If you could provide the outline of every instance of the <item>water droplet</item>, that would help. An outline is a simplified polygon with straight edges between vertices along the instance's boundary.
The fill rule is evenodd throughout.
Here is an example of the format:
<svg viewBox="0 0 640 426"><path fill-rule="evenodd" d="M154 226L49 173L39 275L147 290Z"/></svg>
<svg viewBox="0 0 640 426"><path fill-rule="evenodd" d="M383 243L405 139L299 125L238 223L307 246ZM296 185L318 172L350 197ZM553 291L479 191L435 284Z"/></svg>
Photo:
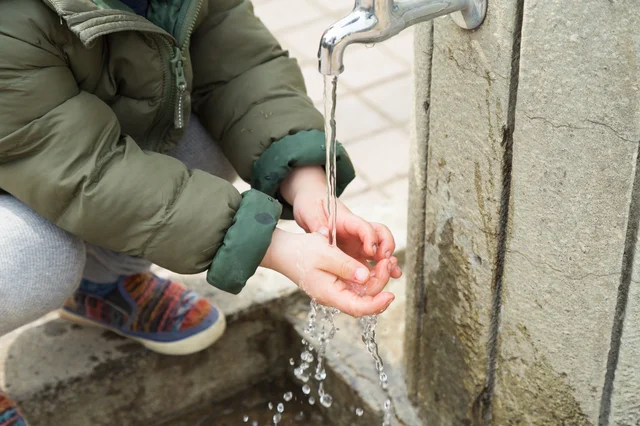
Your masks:
<svg viewBox="0 0 640 426"><path fill-rule="evenodd" d="M284 401L288 402L289 401L293 398L292 392L288 392L283 395L283 397Z"/></svg>
<svg viewBox="0 0 640 426"><path fill-rule="evenodd" d="M380 381L384 383L385 382L389 379L388 378L386 374L387 373L381 372L379 376Z"/></svg>
<svg viewBox="0 0 640 426"><path fill-rule="evenodd" d="M295 365L295 362L293 358L290 358L289 362L291 366Z"/></svg>
<svg viewBox="0 0 640 426"><path fill-rule="evenodd" d="M284 411L284 407L283 403L279 403L277 407L277 411L280 413L282 413Z"/></svg>
<svg viewBox="0 0 640 426"><path fill-rule="evenodd" d="M302 390L305 395L307 395L309 394L311 390L308 384L304 384L306 385L303 385Z"/></svg>
<svg viewBox="0 0 640 426"><path fill-rule="evenodd" d="M362 408L356 408L355 412L358 417L361 417L363 415L364 411Z"/></svg>
<svg viewBox="0 0 640 426"><path fill-rule="evenodd" d="M246 422L244 423L248 422L249 418L249 416L248 415L244 415L243 418L243 422Z"/></svg>
<svg viewBox="0 0 640 426"><path fill-rule="evenodd" d="M258 421L256 420L254 420L251 425L252 426L259 426Z"/></svg>
<svg viewBox="0 0 640 426"><path fill-rule="evenodd" d="M331 407L333 401L332 396L328 394L323 394L325 395L321 396L320 401L323 406L328 408Z"/></svg>
<svg viewBox="0 0 640 426"><path fill-rule="evenodd" d="M391 401L387 399L384 403L384 409L387 410L391 408Z"/></svg>
<svg viewBox="0 0 640 426"><path fill-rule="evenodd" d="M276 425L280 422L282 417L280 413L276 413L275 415L274 413L273 420L274 424L276 424Z"/></svg>
<svg viewBox="0 0 640 426"><path fill-rule="evenodd" d="M310 396L308 401L310 405L314 405L315 403L315 398L312 396Z"/></svg>
<svg viewBox="0 0 640 426"><path fill-rule="evenodd" d="M270 410L274 409L273 408L273 405L270 401L268 404L269 411Z"/></svg>

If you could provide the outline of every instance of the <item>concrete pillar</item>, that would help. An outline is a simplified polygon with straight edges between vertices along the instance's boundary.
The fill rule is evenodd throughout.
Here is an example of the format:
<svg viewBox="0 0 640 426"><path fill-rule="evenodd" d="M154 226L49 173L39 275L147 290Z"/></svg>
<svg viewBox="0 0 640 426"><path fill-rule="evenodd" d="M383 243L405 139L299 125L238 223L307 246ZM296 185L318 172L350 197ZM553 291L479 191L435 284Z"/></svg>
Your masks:
<svg viewBox="0 0 640 426"><path fill-rule="evenodd" d="M421 27L416 33L416 135L413 148L409 229L417 232L409 242L409 295L406 350L409 391L427 423L442 425L477 424L603 424L640 425L640 266L636 249L640 209L640 179L636 179L640 133L640 5L634 0L595 2L556 0L491 0L486 21L478 31L462 31L446 17Z"/></svg>

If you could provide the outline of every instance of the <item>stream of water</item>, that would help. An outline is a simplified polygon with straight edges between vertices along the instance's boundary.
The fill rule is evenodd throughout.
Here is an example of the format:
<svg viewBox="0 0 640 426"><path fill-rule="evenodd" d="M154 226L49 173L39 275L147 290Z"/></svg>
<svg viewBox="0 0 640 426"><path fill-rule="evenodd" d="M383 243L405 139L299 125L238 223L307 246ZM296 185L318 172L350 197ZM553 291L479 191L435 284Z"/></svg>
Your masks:
<svg viewBox="0 0 640 426"><path fill-rule="evenodd" d="M316 402L315 397L311 395L311 388L309 383L313 377L316 381L319 403L328 409L333 403L333 398L324 388L324 382L326 375L324 360L328 344L332 341L337 331L334 321L334 316L340 312L338 309L321 305L314 299L310 303L310 308L307 318L307 324L304 330L305 337L302 341L303 347L297 367L295 359L290 359L290 363L294 367L294 375L303 382L302 389L303 394L308 396L308 403L313 406ZM329 234L329 243L333 246L337 246L336 235L337 211L336 176L336 155L337 147L335 114L336 110L337 76L325 76L325 114L327 199ZM359 322L362 328L362 340L366 349L373 358L375 368L378 374L380 386L384 390L386 397L383 407L383 413L382 426L390 426L392 414L391 401L388 389L388 380L384 368L384 364L379 354L375 334L378 319L376 315L360 318ZM281 402L278 406L278 412L274 414L273 421L276 426L280 422L284 406ZM354 413L359 417L363 415L363 409L357 408ZM312 343L314 339L317 343L317 350ZM315 360L315 371L311 368ZM274 408L271 402L269 409Z"/></svg>

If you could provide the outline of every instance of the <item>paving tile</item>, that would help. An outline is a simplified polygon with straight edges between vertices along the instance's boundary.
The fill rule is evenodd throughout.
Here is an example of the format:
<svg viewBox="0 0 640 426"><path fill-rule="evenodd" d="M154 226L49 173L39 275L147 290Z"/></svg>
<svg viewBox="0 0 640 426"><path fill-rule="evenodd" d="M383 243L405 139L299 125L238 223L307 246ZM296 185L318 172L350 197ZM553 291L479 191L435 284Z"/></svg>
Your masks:
<svg viewBox="0 0 640 426"><path fill-rule="evenodd" d="M274 0L251 0L251 2L254 6L256 9L265 5Z"/></svg>
<svg viewBox="0 0 640 426"><path fill-rule="evenodd" d="M409 185L409 181L407 176L397 179L391 183L384 186L378 189L388 197L389 202L396 205L408 206Z"/></svg>
<svg viewBox="0 0 640 426"><path fill-rule="evenodd" d="M407 123L410 119L412 95L412 78L409 76L387 82L370 90L363 91L359 94L373 107L384 112L384 114L398 124Z"/></svg>
<svg viewBox="0 0 640 426"><path fill-rule="evenodd" d="M383 184L390 183L394 180L402 177L407 176L409 167L409 136L401 130L397 129L391 129L391 130L379 133L371 137L348 146L348 150L358 172L377 189Z"/></svg>
<svg viewBox="0 0 640 426"><path fill-rule="evenodd" d="M345 82L352 88L356 90L371 89L379 82L394 76L406 75L410 75L410 69L404 62L400 62L386 51L375 47L369 48L361 44L356 44L348 47L345 52L344 57L344 62L345 70L339 78Z"/></svg>
<svg viewBox="0 0 640 426"><path fill-rule="evenodd" d="M317 56L319 43L324 32L333 21L325 16L307 25L279 32L276 35L285 48L289 48L296 52L296 56L303 65L314 63L317 67Z"/></svg>
<svg viewBox="0 0 640 426"><path fill-rule="evenodd" d="M302 67L302 71L307 89L307 92L319 110L324 111L324 77L319 73L316 62ZM348 95L350 91L346 84L339 84L337 92L338 101L340 101L343 97Z"/></svg>
<svg viewBox="0 0 640 426"><path fill-rule="evenodd" d="M380 47L396 56L406 62L406 64L412 65L414 61L414 32L412 28L409 28L397 35L381 43Z"/></svg>
<svg viewBox="0 0 640 426"><path fill-rule="evenodd" d="M321 18L326 15L323 10L314 5L312 1L298 0L294 3L290 0L273 0L266 2L258 2L255 6L255 13L273 33L277 33L285 28L298 26L306 22L311 22Z"/></svg>
<svg viewBox="0 0 640 426"><path fill-rule="evenodd" d="M315 0L315 4L334 15L343 16L347 15L354 7L354 0Z"/></svg>
<svg viewBox="0 0 640 426"><path fill-rule="evenodd" d="M362 177L356 174L356 177L349 185L345 190L341 196L341 199L348 200L357 196L361 195L361 194L370 190L370 186L368 182Z"/></svg>
<svg viewBox="0 0 640 426"><path fill-rule="evenodd" d="M338 99L336 110L337 138L340 141L347 144L373 132L378 132L390 126L390 122L382 116L367 106L361 98L356 95L350 95Z"/></svg>

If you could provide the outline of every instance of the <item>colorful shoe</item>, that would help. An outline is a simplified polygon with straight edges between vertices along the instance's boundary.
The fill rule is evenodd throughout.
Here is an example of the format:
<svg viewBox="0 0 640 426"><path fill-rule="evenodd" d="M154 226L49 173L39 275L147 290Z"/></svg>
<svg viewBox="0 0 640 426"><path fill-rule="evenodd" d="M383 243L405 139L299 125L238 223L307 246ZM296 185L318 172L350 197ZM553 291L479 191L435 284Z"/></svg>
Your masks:
<svg viewBox="0 0 640 426"><path fill-rule="evenodd" d="M110 330L139 342L152 351L169 355L183 355L198 352L210 346L222 336L226 326L225 318L222 313L208 301L179 283L160 278L150 273L145 273L121 278L114 284L96 284L83 279L80 287L68 301L60 313L61 318L77 323L99 326Z"/></svg>
<svg viewBox="0 0 640 426"><path fill-rule="evenodd" d="M2 392L0 390L0 426L27 426L27 424L19 410L14 402L10 399Z"/></svg>

